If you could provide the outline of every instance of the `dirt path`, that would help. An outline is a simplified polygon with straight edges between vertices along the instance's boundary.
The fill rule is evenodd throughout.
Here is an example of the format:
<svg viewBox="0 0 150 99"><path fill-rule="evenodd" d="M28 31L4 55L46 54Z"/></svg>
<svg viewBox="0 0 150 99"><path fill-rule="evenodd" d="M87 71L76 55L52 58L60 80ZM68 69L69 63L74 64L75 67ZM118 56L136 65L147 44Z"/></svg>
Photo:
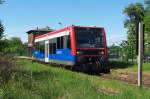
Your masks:
<svg viewBox="0 0 150 99"><path fill-rule="evenodd" d="M132 71L132 73L126 72L121 72L123 73L118 73L114 75L112 74L101 74L101 77L105 79L105 78L112 79L120 80L126 82L130 84L137 84L137 73L133 73ZM148 74L143 74L143 78L142 83L143 81L144 86L150 87L150 74L146 73Z"/></svg>

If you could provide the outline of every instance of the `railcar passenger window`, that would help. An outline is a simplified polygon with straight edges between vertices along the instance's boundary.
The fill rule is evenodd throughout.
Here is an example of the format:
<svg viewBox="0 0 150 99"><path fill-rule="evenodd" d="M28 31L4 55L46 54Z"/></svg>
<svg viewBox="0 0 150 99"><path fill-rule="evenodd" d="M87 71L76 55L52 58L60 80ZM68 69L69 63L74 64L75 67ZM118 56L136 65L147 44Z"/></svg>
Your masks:
<svg viewBox="0 0 150 99"><path fill-rule="evenodd" d="M58 37L57 40L57 49L60 49L61 46L60 43L61 45L60 41L60 37Z"/></svg>
<svg viewBox="0 0 150 99"><path fill-rule="evenodd" d="M46 53L45 52L45 47L44 42L41 42L37 43L36 48L41 51L39 52L42 54Z"/></svg>
<svg viewBox="0 0 150 99"><path fill-rule="evenodd" d="M45 45L44 44L40 44L40 53L43 54L45 53Z"/></svg>
<svg viewBox="0 0 150 99"><path fill-rule="evenodd" d="M53 47L51 43L49 43L49 44L49 54L53 54L53 49L52 51Z"/></svg>
<svg viewBox="0 0 150 99"><path fill-rule="evenodd" d="M71 43L70 39L71 41L70 36L67 36L67 48L70 49L71 49L71 44L70 41Z"/></svg>
<svg viewBox="0 0 150 99"><path fill-rule="evenodd" d="M60 41L61 47L59 48L63 48L63 44L64 40L63 41L63 37L64 36L60 37L61 39L61 43Z"/></svg>
<svg viewBox="0 0 150 99"><path fill-rule="evenodd" d="M49 42L49 54L56 54L56 44L57 46L56 42L57 44L57 39L55 37L54 39L50 39Z"/></svg>
<svg viewBox="0 0 150 99"><path fill-rule="evenodd" d="M56 54L56 43L54 43L52 44L53 50L53 54Z"/></svg>
<svg viewBox="0 0 150 99"><path fill-rule="evenodd" d="M35 45L35 50L39 50L40 45L39 45L38 41Z"/></svg>
<svg viewBox="0 0 150 99"><path fill-rule="evenodd" d="M63 41L64 43L63 37L58 37L57 40L57 49L62 49L63 47Z"/></svg>

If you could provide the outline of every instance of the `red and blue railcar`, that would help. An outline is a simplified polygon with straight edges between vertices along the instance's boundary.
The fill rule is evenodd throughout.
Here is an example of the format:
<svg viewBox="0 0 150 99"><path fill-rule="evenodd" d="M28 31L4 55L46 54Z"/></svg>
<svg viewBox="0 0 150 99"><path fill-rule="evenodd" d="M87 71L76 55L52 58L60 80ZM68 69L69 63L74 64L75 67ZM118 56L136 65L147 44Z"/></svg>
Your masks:
<svg viewBox="0 0 150 99"><path fill-rule="evenodd" d="M74 69L79 69L87 71L97 71L99 72L104 71L108 71L110 70L107 64L108 54L107 52L106 35L104 28L100 27L94 27L96 26L91 27L75 26L70 26L68 27L41 35L35 37L35 44L34 57L39 60L41 61L58 64L60 65L64 65L72 67Z"/></svg>

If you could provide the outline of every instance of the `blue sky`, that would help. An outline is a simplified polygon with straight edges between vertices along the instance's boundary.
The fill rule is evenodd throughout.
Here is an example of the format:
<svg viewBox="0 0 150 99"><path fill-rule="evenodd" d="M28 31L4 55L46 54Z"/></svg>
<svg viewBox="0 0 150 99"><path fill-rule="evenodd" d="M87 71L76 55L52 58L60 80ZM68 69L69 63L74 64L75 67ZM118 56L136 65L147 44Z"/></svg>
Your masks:
<svg viewBox="0 0 150 99"><path fill-rule="evenodd" d="M0 19L4 25L5 27L5 32L9 38L10 37L15 36L20 37L23 42L27 42L27 36L26 31L33 29L37 27L42 27L49 26L54 29L59 29L60 27L59 22L63 23L63 27L70 25L93 26L100 26L105 28L107 35L108 46L115 42L119 42L126 39L126 30L123 26L123 22L126 17L122 12L124 8L125 7L129 4L132 3L139 2L143 3L143 0L5 0L6 2L2 5L0 5Z"/></svg>

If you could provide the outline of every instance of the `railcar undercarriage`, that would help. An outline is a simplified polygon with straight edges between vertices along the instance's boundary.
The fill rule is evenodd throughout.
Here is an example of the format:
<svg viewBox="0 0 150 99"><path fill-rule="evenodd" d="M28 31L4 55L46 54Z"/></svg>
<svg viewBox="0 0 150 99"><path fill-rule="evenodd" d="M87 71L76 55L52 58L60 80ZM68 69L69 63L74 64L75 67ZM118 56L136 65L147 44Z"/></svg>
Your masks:
<svg viewBox="0 0 150 99"><path fill-rule="evenodd" d="M85 57L87 58L80 56L77 57L77 62L76 63L73 67L73 70L85 72L93 72L98 73L102 72L105 73L109 73L110 71L110 67L108 66L108 62L106 58L102 57Z"/></svg>

